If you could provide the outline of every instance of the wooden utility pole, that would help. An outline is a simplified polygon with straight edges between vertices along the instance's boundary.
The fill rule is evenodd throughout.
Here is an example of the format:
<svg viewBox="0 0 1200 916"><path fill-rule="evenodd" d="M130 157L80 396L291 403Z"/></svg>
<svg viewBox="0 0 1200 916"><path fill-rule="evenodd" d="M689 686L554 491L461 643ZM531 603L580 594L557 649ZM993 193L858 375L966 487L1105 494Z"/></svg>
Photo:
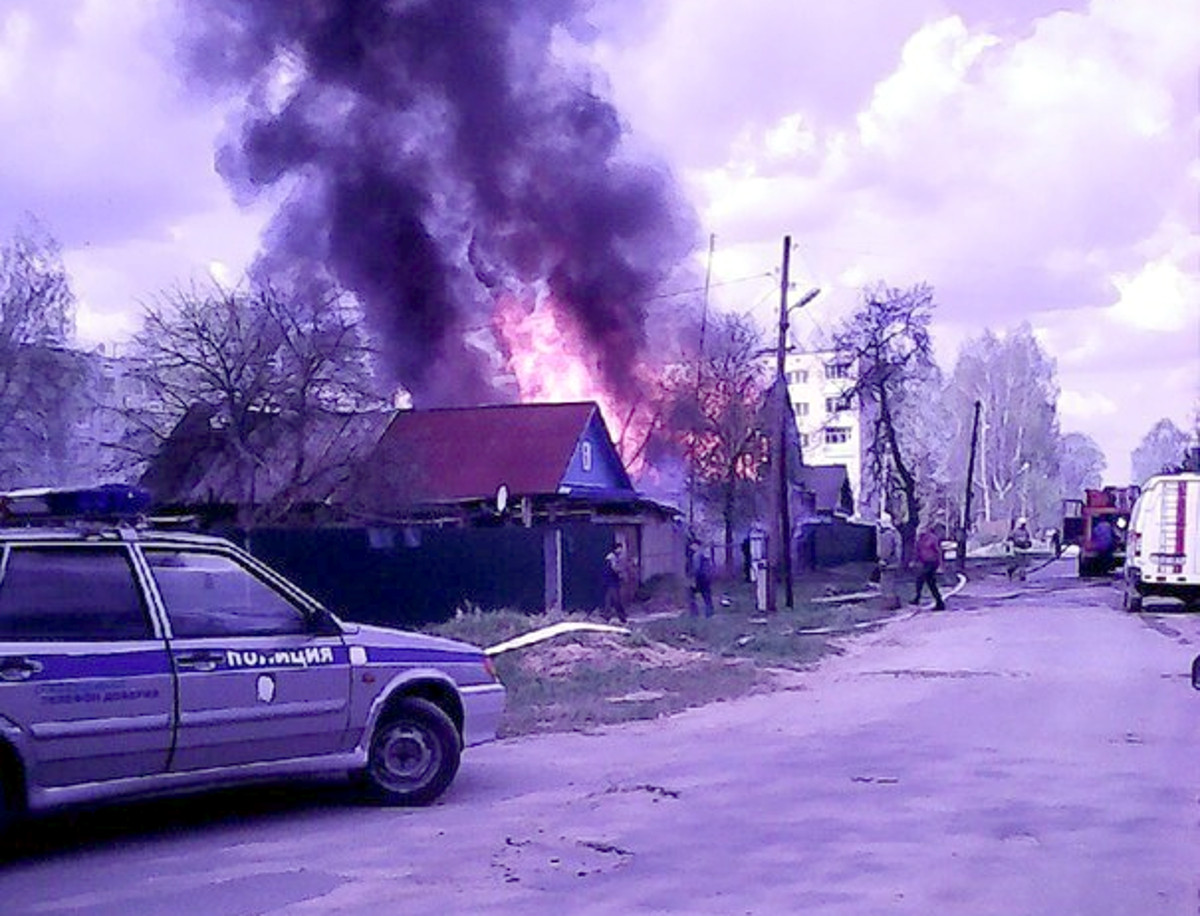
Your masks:
<svg viewBox="0 0 1200 916"><path fill-rule="evenodd" d="M779 544L778 563L771 569L781 571L785 589L785 602L789 609L794 607L790 505L789 452L788 443L790 433L798 436L791 410L786 377L787 336L790 310L802 307L812 301L819 293L819 289L811 289L796 303L789 307L787 300L790 287L789 277L791 236L784 237L781 270L780 317L777 351L777 385L779 389L778 484L777 496L778 510L772 513L773 518L777 517L779 526ZM770 586L768 592L768 606L772 609L777 607Z"/></svg>
<svg viewBox="0 0 1200 916"><path fill-rule="evenodd" d="M695 391L697 410L701 401L701 384L707 326L707 321L713 257L715 248L715 232L710 235L702 305L702 309L696 368L696 382ZM688 524L689 532L693 530L694 520L695 476L695 464L694 459L690 464L688 480Z"/></svg>
<svg viewBox="0 0 1200 916"><path fill-rule="evenodd" d="M787 451L788 424L792 422L788 405L786 370L786 341L788 326L788 313L789 271L791 240L790 236L785 236L783 242L781 277L780 320L777 359L777 383L779 387L779 460L778 465L780 548L781 566L785 588L785 603L788 610L794 607L791 554L791 527L789 505L788 455Z"/></svg>
<svg viewBox="0 0 1200 916"><path fill-rule="evenodd" d="M974 404L974 413L966 483L963 514L958 547L958 563L960 572L965 571L966 546L971 517L971 509L974 469L982 405L981 401L976 400Z"/></svg>

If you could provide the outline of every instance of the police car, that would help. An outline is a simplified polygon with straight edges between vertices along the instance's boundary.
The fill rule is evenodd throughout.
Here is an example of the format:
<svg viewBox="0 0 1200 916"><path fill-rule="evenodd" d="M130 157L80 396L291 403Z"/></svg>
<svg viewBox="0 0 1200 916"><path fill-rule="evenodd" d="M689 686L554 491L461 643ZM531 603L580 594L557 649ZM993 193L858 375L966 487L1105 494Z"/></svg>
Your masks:
<svg viewBox="0 0 1200 916"><path fill-rule="evenodd" d="M76 491L20 491L0 497L0 829L26 813L122 797L176 792L255 779L342 772L355 775L374 799L387 804L426 804L438 797L454 779L463 747L495 738L506 694L482 649L445 639L341 621L305 593L224 539L148 528L130 523L149 505L145 494L121 485Z"/></svg>

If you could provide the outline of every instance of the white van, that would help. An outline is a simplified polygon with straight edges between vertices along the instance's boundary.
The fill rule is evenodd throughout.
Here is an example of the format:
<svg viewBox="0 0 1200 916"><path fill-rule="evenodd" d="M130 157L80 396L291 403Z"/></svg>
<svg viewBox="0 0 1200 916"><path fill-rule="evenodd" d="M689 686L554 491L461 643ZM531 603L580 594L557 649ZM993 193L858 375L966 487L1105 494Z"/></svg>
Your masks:
<svg viewBox="0 0 1200 916"><path fill-rule="evenodd" d="M1200 608L1200 472L1182 472L1155 476L1146 482L1130 516L1124 578L1124 607L1130 611L1140 611L1144 596L1162 596L1182 599L1189 607Z"/></svg>

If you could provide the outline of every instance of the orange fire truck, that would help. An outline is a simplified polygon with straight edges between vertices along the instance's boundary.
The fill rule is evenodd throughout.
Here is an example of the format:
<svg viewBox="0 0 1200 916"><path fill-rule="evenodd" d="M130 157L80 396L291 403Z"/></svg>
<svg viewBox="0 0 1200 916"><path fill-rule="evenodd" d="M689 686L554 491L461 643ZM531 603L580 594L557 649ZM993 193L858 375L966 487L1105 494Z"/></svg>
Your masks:
<svg viewBox="0 0 1200 916"><path fill-rule="evenodd" d="M1068 499L1063 501L1062 544L1078 546L1078 573L1080 577L1104 576L1123 565L1125 557L1125 540L1131 511L1141 489L1137 486L1118 487L1107 486L1099 489L1086 489L1084 499ZM1107 521L1111 527L1114 548L1106 552L1094 537L1094 528L1102 521Z"/></svg>

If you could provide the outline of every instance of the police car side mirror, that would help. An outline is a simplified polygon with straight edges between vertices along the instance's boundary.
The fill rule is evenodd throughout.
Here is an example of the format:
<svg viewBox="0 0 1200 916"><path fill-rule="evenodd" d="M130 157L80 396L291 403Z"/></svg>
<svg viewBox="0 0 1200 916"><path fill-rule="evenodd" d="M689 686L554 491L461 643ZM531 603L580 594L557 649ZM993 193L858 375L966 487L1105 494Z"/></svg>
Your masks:
<svg viewBox="0 0 1200 916"><path fill-rule="evenodd" d="M319 609L312 612L309 616L309 632L316 636L334 636L342 634L342 629L336 618L330 613L324 609Z"/></svg>
<svg viewBox="0 0 1200 916"><path fill-rule="evenodd" d="M1191 676L1192 685L1194 689L1200 690L1200 656L1197 656L1192 663Z"/></svg>

